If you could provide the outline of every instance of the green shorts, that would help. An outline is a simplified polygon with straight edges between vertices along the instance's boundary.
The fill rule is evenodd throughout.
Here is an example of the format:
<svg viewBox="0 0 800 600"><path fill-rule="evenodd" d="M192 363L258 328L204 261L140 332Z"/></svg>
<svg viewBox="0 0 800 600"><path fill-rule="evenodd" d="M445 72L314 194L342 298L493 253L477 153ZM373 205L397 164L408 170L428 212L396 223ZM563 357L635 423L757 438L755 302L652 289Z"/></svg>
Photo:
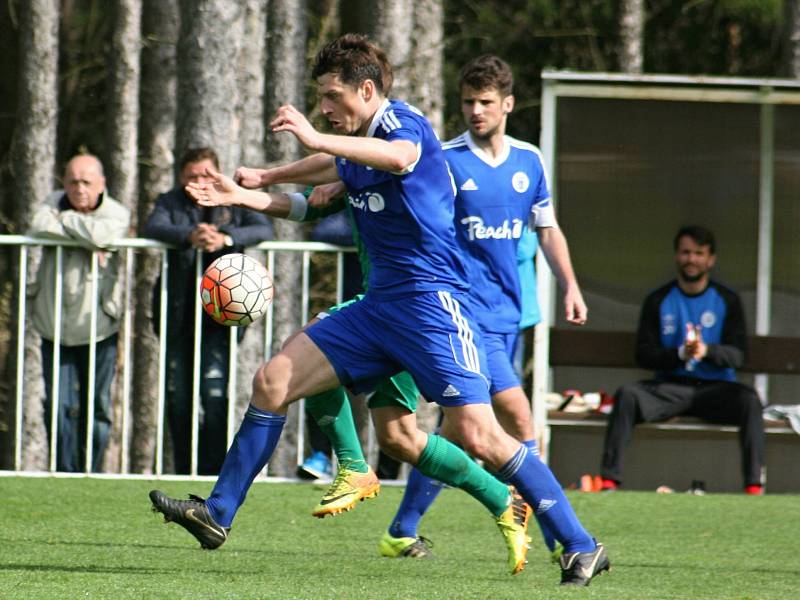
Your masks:
<svg viewBox="0 0 800 600"><path fill-rule="evenodd" d="M403 371L381 382L376 388L373 393L368 396L368 408L378 408L400 406L405 408L412 412L416 412L419 395L419 391L411 375L407 372ZM364 295L360 294L351 299L331 307L326 311L332 313L362 299Z"/></svg>
<svg viewBox="0 0 800 600"><path fill-rule="evenodd" d="M403 371L381 382L376 388L373 394L368 397L368 405L369 409L396 406L400 406L405 408L412 412L416 412L419 391L411 375L407 372Z"/></svg>

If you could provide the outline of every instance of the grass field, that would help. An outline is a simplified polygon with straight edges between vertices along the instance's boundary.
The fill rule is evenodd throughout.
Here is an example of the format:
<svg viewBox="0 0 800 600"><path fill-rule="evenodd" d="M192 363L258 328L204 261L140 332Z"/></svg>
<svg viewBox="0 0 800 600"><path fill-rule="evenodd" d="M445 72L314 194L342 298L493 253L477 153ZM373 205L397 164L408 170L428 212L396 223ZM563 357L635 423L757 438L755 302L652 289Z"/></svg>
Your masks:
<svg viewBox="0 0 800 600"><path fill-rule="evenodd" d="M0 478L3 502L0 511L0 599L144 598L409 599L447 598L510 599L592 598L624 599L800 599L800 499L796 496L690 495L623 492L608 494L570 493L570 499L589 530L608 545L613 571L598 577L588 589L559 589L559 569L550 563L536 533L526 570L515 578L505 572L505 549L495 525L476 502L457 490L445 490L426 519L420 532L434 540L437 558L431 561L391 560L377 556L377 542L398 504L403 488L384 487L379 498L361 504L354 512L320 521L308 515L322 488L308 484L255 484L227 544L215 552L201 551L192 537L150 512L147 493L154 485L175 496L191 492L207 494L211 483L127 481L95 479Z"/></svg>

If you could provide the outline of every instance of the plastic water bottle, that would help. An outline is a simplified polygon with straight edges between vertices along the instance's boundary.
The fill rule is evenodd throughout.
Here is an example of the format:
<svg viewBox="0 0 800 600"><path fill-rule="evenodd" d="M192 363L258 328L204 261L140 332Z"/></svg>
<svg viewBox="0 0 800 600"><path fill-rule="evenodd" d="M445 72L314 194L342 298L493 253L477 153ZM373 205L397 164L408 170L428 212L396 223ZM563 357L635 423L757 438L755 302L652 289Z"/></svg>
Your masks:
<svg viewBox="0 0 800 600"><path fill-rule="evenodd" d="M686 343L692 343L696 342L698 338L697 331L694 325L690 323L686 323ZM686 361L685 366L686 371L693 371L697 363L697 359L691 358Z"/></svg>

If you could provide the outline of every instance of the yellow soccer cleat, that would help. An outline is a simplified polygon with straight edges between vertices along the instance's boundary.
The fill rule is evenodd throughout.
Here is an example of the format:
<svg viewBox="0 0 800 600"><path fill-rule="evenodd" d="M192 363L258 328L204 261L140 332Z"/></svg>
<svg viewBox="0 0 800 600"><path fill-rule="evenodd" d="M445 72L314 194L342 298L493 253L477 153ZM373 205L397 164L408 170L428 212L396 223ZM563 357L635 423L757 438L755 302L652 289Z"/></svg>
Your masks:
<svg viewBox="0 0 800 600"><path fill-rule="evenodd" d="M407 537L395 538L388 531L383 534L379 544L379 551L382 557L399 558L405 557L416 558L434 558L431 550L433 543L428 539L421 536L415 537Z"/></svg>
<svg viewBox="0 0 800 600"><path fill-rule="evenodd" d="M518 574L523 570L527 562L526 558L531 540L526 531L528 521L532 510L516 491L511 492L511 501L505 512L496 518L497 525L504 537L508 550L508 563L511 574Z"/></svg>
<svg viewBox="0 0 800 600"><path fill-rule="evenodd" d="M513 485L509 485L508 488L511 495L511 506L514 510L515 517L527 533L530 518L534 512L531 507L524 499Z"/></svg>
<svg viewBox="0 0 800 600"><path fill-rule="evenodd" d="M376 497L380 489L380 483L373 470L369 466L366 474L347 469L347 464L340 464L336 477L318 504L312 512L313 516L320 518L330 515L334 515L354 509L356 502Z"/></svg>

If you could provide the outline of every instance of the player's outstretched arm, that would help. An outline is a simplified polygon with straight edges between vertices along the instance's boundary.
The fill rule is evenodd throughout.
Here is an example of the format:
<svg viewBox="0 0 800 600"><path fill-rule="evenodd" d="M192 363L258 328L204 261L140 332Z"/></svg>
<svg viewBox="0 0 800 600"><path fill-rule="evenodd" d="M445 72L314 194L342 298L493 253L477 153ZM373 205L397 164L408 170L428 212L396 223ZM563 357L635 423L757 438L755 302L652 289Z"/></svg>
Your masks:
<svg viewBox="0 0 800 600"><path fill-rule="evenodd" d="M276 217L283 218L288 217L292 203L288 194L282 193L270 193L247 189L238 185L230 178L208 167L206 174L212 181L202 183L192 182L185 187L185 191L201 206L240 206Z"/></svg>
<svg viewBox="0 0 800 600"><path fill-rule="evenodd" d="M573 269L566 239L560 228L556 227L537 227L539 242L549 265L564 292L564 301L565 317L568 322L575 325L584 325L588 316L588 309L585 303Z"/></svg>
<svg viewBox="0 0 800 600"><path fill-rule="evenodd" d="M258 189L272 184L289 183L298 183L306 185L318 185L335 182L339 180L333 156L319 152L312 155L285 165L264 169L240 167L235 172L234 181L244 189Z"/></svg>
<svg viewBox="0 0 800 600"><path fill-rule="evenodd" d="M419 159L419 152L415 144L407 140L398 140L388 141L371 137L351 136L321 133L315 130L302 113L291 105L284 105L279 108L270 124L272 132L286 131L292 133L304 147L314 151L347 159L383 171L402 173Z"/></svg>

